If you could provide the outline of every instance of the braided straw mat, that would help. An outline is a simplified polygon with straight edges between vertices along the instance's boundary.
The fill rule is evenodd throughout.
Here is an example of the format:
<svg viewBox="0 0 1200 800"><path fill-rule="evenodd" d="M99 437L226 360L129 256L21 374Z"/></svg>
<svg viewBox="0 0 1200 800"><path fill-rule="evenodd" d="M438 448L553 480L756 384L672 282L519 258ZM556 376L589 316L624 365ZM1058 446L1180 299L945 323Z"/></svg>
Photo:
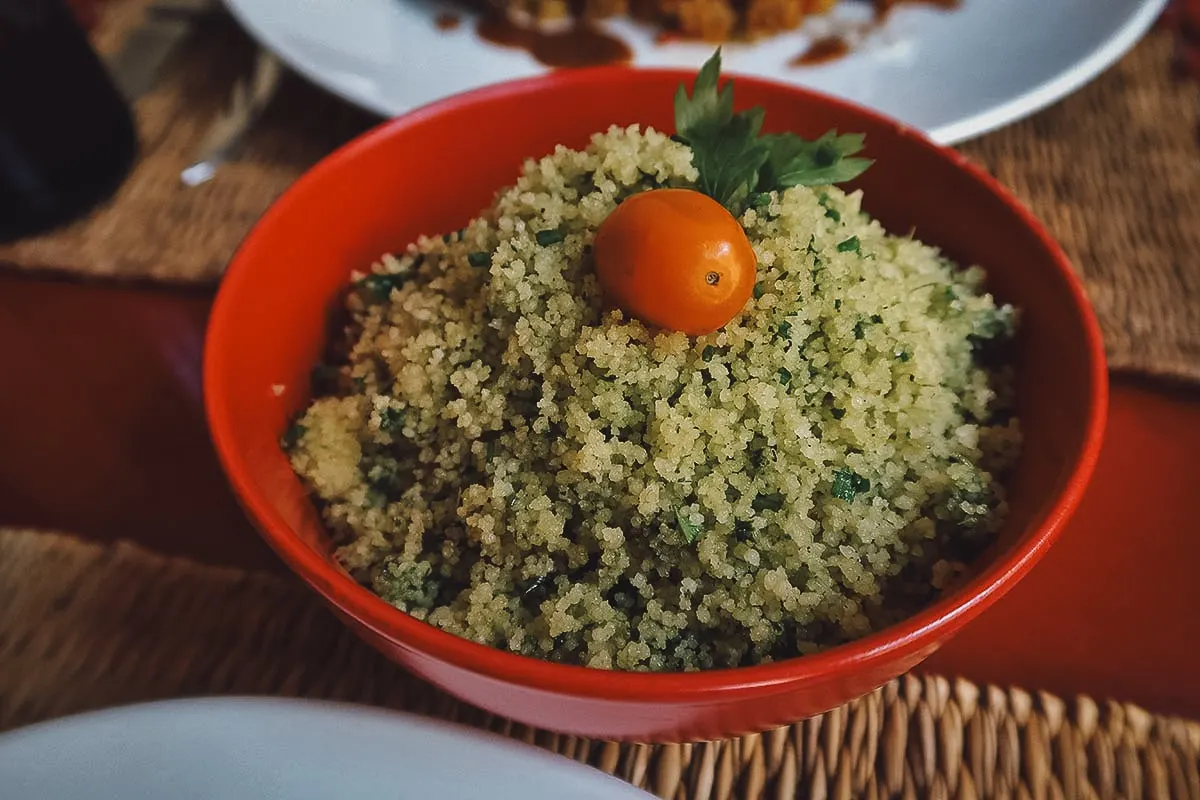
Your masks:
<svg viewBox="0 0 1200 800"><path fill-rule="evenodd" d="M1112 368L1200 381L1200 152L1196 142L1197 96L1195 87L1170 80L1171 36L1160 34L1150 37L1115 68L1088 87L1046 112L962 147L1026 200L1062 241L1086 281L1106 336ZM182 188L178 173L189 164L213 119L220 114L234 83L251 70L254 46L229 20L215 20L196 31L154 92L142 98L137 108L143 140L143 160L110 206L66 230L0 249L0 261L30 269L52 269L96 276L201 284L215 282L239 241L274 198L318 158L377 121L290 75L253 130L239 161L222 168L215 180L197 188ZM142 16L147 0L109 0L96 38L100 50L112 53Z"/></svg>
<svg viewBox="0 0 1200 800"><path fill-rule="evenodd" d="M102 546L48 533L0 529L0 730L90 708L159 698L213 694L266 694L342 700L388 706L465 722L533 743L613 774L669 800L721 798L978 798L1200 798L1200 724L1152 715L1137 707L1079 698L1069 703L1050 695L909 676L828 714L763 734L706 743L655 746L591 741L527 728L467 707L395 667L355 638L308 591L283 578L165 558L127 544Z"/></svg>

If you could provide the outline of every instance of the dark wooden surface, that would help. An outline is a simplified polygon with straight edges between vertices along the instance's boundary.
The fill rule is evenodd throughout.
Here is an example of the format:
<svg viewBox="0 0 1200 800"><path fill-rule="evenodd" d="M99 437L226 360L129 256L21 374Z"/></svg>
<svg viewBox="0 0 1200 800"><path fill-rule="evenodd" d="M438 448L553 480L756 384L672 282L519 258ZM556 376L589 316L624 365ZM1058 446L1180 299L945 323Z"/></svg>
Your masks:
<svg viewBox="0 0 1200 800"><path fill-rule="evenodd" d="M26 276L0 268L0 524L51 528L98 540L129 539L163 552L189 556L208 563L283 570L249 525L227 488L206 434L200 377L203 334L210 296L203 292L101 285ZM1155 711L1200 716L1200 524L1194 509L1200 447L1200 392L1119 378L1114 385L1109 432L1097 476L1079 513L1047 558L1021 585L931 660L928 668L977 680L1042 688L1068 695L1081 692L1142 703Z"/></svg>

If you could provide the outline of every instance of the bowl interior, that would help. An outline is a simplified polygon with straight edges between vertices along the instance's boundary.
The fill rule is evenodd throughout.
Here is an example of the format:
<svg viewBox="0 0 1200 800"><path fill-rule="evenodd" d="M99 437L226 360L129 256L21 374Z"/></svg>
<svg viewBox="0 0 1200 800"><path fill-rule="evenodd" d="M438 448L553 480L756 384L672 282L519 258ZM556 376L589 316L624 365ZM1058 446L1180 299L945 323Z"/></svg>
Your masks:
<svg viewBox="0 0 1200 800"><path fill-rule="evenodd" d="M387 124L328 158L293 187L263 218L233 261L214 310L207 347L206 398L217 447L239 495L275 547L294 537L328 560L328 547L317 515L277 443L291 416L307 402L309 372L323 350L326 317L353 270L365 270L381 253L402 249L419 235L456 230L490 202L496 190L513 181L523 160L552 152L555 146L583 147L592 133L614 124L635 124L673 131L672 95L683 73L601 68L511 84L443 102ZM813 138L831 128L865 133L868 153L877 162L857 183L865 192L865 207L895 233L910 230L960 263L983 265L996 297L1021 308L1022 323L1016 347L1018 410L1025 434L1024 453L1009 485L1011 513L992 560L1044 546L1046 533L1065 517L1064 496L1081 490L1080 466L1094 457L1104 400L1103 358L1095 322L1059 251L1028 215L957 158L898 125L832 99L765 82L738 79L738 106L763 105L767 130L790 130ZM988 588L978 580L959 592L977 595Z"/></svg>

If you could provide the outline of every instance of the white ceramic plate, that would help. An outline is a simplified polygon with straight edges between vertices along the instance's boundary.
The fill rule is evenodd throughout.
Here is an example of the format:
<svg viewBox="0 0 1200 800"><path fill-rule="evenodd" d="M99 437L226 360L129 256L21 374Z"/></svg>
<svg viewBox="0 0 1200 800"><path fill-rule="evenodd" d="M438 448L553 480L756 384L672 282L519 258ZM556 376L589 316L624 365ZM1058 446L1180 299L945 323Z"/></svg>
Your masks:
<svg viewBox="0 0 1200 800"><path fill-rule="evenodd" d="M960 8L949 12L918 4L903 5L842 59L819 66L791 67L787 64L820 36L859 29L871 14L866 0L845 0L833 15L808 21L801 30L750 45L726 45L725 70L809 86L866 105L922 130L938 141L950 145L1022 118L1074 91L1118 59L1145 33L1167 0L964 0ZM524 51L494 46L478 38L468 17L456 31L438 31L436 16L449 9L437 0L225 0L231 11L254 36L303 74L335 94L385 116L394 116L437 99L495 82L541 74L546 70ZM655 44L650 29L619 20L608 27L633 48L635 65L697 68L711 53L711 46L693 43Z"/></svg>
<svg viewBox="0 0 1200 800"><path fill-rule="evenodd" d="M339 704L277 699L215 699L160 702L96 712L33 726L0 736L0 795L6 800L201 800L447 800L650 800L650 796L597 770L539 749L468 728L410 715Z"/></svg>

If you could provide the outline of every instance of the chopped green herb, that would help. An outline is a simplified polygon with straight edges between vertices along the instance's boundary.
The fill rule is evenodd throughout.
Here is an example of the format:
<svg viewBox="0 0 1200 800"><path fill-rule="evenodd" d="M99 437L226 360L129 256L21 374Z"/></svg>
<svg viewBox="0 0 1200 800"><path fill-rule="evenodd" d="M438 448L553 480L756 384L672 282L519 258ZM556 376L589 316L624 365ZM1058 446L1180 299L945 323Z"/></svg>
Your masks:
<svg viewBox="0 0 1200 800"><path fill-rule="evenodd" d="M837 407L833 407L831 410L831 414L835 420L839 420L843 419L846 413L844 409Z"/></svg>
<svg viewBox="0 0 1200 800"><path fill-rule="evenodd" d="M841 223L841 214L836 208L827 207L825 211L825 216L836 223Z"/></svg>
<svg viewBox="0 0 1200 800"><path fill-rule="evenodd" d="M844 240L837 245L838 252L844 253L848 252L861 253L861 248L860 241L857 236L853 236L845 240Z"/></svg>
<svg viewBox="0 0 1200 800"><path fill-rule="evenodd" d="M855 496L870 489L870 482L852 470L842 468L835 471L833 481L832 492L835 497L848 502L853 500Z"/></svg>
<svg viewBox="0 0 1200 800"><path fill-rule="evenodd" d="M678 530L688 543L693 543L699 540L703 532L701 526L694 523L689 520L682 509L677 509L675 513L676 521Z"/></svg>
<svg viewBox="0 0 1200 800"><path fill-rule="evenodd" d="M469 265L476 268L480 268L489 266L491 262L491 257L488 253L480 251L468 253L467 258Z"/></svg>
<svg viewBox="0 0 1200 800"><path fill-rule="evenodd" d="M783 494L775 493L757 495L752 502L752 507L757 511L762 511L766 510L777 511L783 508L784 502Z"/></svg>
<svg viewBox="0 0 1200 800"><path fill-rule="evenodd" d="M906 351L900 351L897 355L898 360L902 362L908 362L910 359L910 354Z"/></svg>
<svg viewBox="0 0 1200 800"><path fill-rule="evenodd" d="M562 242L565 237L561 231L554 229L539 231L534 235L538 245L545 247Z"/></svg>
<svg viewBox="0 0 1200 800"><path fill-rule="evenodd" d="M1013 309L1009 306L1000 306L1002 307L988 309L975 317L972 321L973 330L971 336L984 340L1011 337L1014 331L1014 318Z"/></svg>
<svg viewBox="0 0 1200 800"><path fill-rule="evenodd" d="M850 157L862 151L866 137L858 134L840 135L832 129L814 141L807 141L792 133L776 134L764 136L770 151L767 162L762 171L760 186L765 185L780 189L795 186L822 186L845 182L860 176L873 162L867 159Z"/></svg>
<svg viewBox="0 0 1200 800"><path fill-rule="evenodd" d="M541 595L543 600L549 588L549 582L552 575L544 574L531 579L521 592L522 598L529 598Z"/></svg>
<svg viewBox="0 0 1200 800"><path fill-rule="evenodd" d="M295 448L306 432L306 428L298 422L292 422L284 432L280 440L280 444L283 449L289 451Z"/></svg>
<svg viewBox="0 0 1200 800"><path fill-rule="evenodd" d="M716 350L713 346L709 345L704 347L702 351L701 356L702 360L706 362L710 361L715 354Z"/></svg>
<svg viewBox="0 0 1200 800"><path fill-rule="evenodd" d="M879 324L883 322L882 316L875 314L870 317L869 321L875 324Z"/></svg>
<svg viewBox="0 0 1200 800"><path fill-rule="evenodd" d="M792 133L761 135L764 112L760 106L734 114L732 81L719 88L721 53L719 48L697 73L690 97L685 85L680 85L675 96L675 119L677 134L672 138L692 148L694 164L699 174L698 188L725 206L737 216L752 196L799 185L827 185L853 179L871 165L869 160L849 157L862 150L863 136L839 136L833 130L811 143Z"/></svg>
<svg viewBox="0 0 1200 800"><path fill-rule="evenodd" d="M839 298L840 299L835 299L834 303L834 307L835 311L840 310L842 303L841 299Z"/></svg>
<svg viewBox="0 0 1200 800"><path fill-rule="evenodd" d="M405 410L389 406L380 413L380 421L379 426L382 431L391 434L397 434L401 432L405 421Z"/></svg>
<svg viewBox="0 0 1200 800"><path fill-rule="evenodd" d="M753 288L753 295L755 299L761 298L765 292L766 288L764 282L757 282Z"/></svg>
<svg viewBox="0 0 1200 800"><path fill-rule="evenodd" d="M779 379L780 383L786 386L790 384L792 377L791 373L786 367L781 367L778 372Z"/></svg>
<svg viewBox="0 0 1200 800"><path fill-rule="evenodd" d="M781 338L787 339L790 338L792 327L789 321L785 320L777 327L777 335Z"/></svg>
<svg viewBox="0 0 1200 800"><path fill-rule="evenodd" d="M861 340L864 336L864 330L863 323L860 319L854 326L853 331L855 339Z"/></svg>
<svg viewBox="0 0 1200 800"><path fill-rule="evenodd" d="M758 192L751 195L748 202L749 205L754 208L759 209L769 206L771 202L771 195L768 193L762 192Z"/></svg>
<svg viewBox="0 0 1200 800"><path fill-rule="evenodd" d="M386 301L390 296L392 291L400 287L407 279L408 275L392 274L381 274L373 273L362 278L356 285L367 293L366 300Z"/></svg>

